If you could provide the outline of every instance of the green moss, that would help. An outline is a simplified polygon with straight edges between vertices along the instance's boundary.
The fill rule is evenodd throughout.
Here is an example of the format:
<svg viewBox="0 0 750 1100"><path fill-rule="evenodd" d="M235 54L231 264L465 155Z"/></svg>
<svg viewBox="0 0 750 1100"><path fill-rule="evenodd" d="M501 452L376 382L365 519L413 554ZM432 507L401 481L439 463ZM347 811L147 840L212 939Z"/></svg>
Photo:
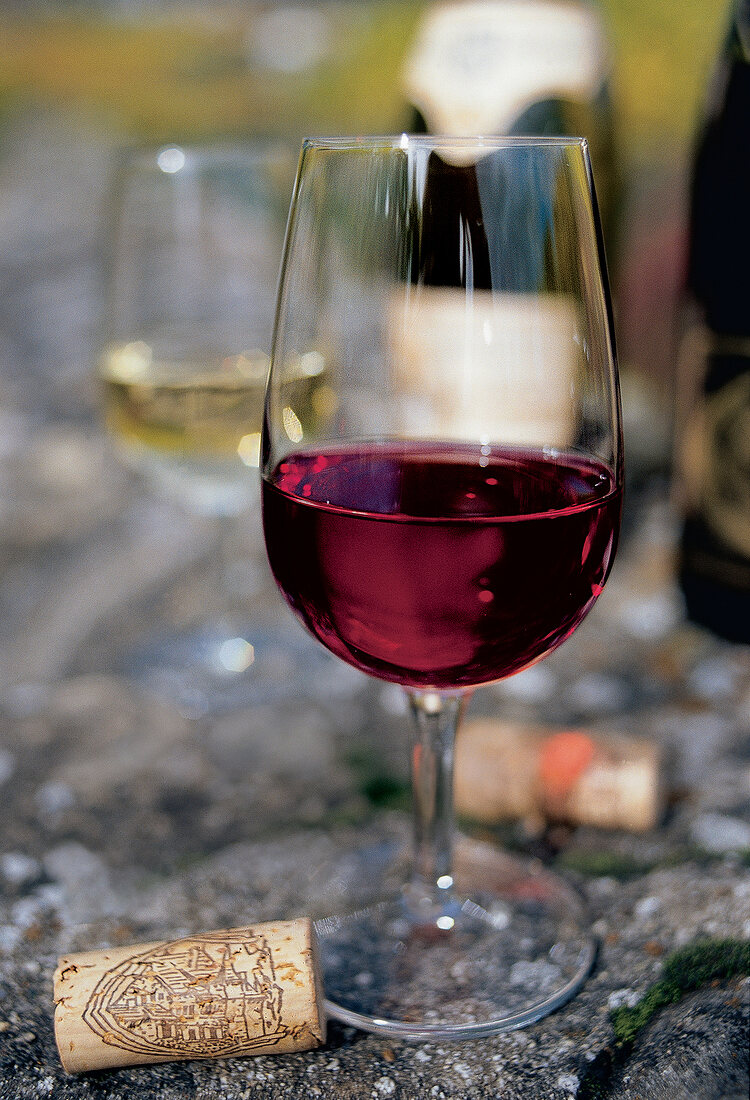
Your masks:
<svg viewBox="0 0 750 1100"><path fill-rule="evenodd" d="M347 763L355 774L358 790L371 805L379 809L408 809L410 804L410 793L408 785L405 781L384 768L382 759L373 749L360 746L350 752L347 757Z"/></svg>
<svg viewBox="0 0 750 1100"><path fill-rule="evenodd" d="M560 854L557 859L557 866L562 870L575 872L590 877L610 877L622 880L648 873L654 866L654 861L639 860L631 856L605 850L587 851L570 850Z"/></svg>
<svg viewBox="0 0 750 1100"><path fill-rule="evenodd" d="M557 857L556 866L563 871L569 871L589 877L612 877L620 881L646 874L655 869L681 866L689 862L702 866L706 866L726 858L723 853L713 853L696 846L684 846L672 849L658 859L646 860L630 855L601 849L593 850L581 850L571 849L563 852ZM740 857L749 866L750 861L744 854Z"/></svg>
<svg viewBox="0 0 750 1100"><path fill-rule="evenodd" d="M407 785L391 776L380 774L369 777L362 785L362 792L373 805L380 808L395 809L407 809L409 804L409 791Z"/></svg>
<svg viewBox="0 0 750 1100"><path fill-rule="evenodd" d="M638 1004L632 1008L620 1007L610 1014L616 1038L616 1047L602 1050L587 1069L577 1095L579 1100L605 1100L609 1096L613 1077L627 1061L639 1033L662 1007L676 1003L687 994L716 981L726 981L739 977L750 975L750 942L731 939L717 940L699 940L669 955L663 963L662 978L651 986Z"/></svg>
<svg viewBox="0 0 750 1100"><path fill-rule="evenodd" d="M632 1008L620 1007L612 1012L611 1017L618 1044L631 1044L638 1033L660 1008L678 1001L686 994L716 980L728 980L735 977L750 975L750 943L726 939L699 941L670 955L664 962L662 978L651 986L639 1003Z"/></svg>

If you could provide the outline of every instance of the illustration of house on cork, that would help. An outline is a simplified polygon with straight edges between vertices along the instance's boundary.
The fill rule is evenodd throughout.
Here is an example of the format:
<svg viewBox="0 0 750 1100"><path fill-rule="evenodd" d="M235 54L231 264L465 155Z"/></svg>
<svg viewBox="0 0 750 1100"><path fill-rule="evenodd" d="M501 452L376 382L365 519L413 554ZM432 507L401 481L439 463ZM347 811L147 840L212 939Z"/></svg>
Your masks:
<svg viewBox="0 0 750 1100"><path fill-rule="evenodd" d="M281 1023L282 991L276 979L271 951L264 937L233 938L231 932L211 933L157 947L126 959L105 973L97 985L83 1013L84 1022L106 1043L148 1056L226 1056L283 1039L289 1032Z"/></svg>

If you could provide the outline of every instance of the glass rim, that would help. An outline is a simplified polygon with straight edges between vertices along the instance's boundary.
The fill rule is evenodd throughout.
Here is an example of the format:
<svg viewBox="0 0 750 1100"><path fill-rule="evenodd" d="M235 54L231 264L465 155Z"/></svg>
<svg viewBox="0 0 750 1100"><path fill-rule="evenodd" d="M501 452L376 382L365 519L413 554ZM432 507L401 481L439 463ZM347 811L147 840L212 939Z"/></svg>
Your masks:
<svg viewBox="0 0 750 1100"><path fill-rule="evenodd" d="M305 137L302 142L302 150L318 150L347 151L388 149L406 151L410 148L426 148L443 147L459 149L489 149L551 147L564 148L569 147L588 148L588 139L579 136L555 135L530 136L526 135L490 135L484 134L468 135L416 134L405 132L398 134L380 135L328 136Z"/></svg>

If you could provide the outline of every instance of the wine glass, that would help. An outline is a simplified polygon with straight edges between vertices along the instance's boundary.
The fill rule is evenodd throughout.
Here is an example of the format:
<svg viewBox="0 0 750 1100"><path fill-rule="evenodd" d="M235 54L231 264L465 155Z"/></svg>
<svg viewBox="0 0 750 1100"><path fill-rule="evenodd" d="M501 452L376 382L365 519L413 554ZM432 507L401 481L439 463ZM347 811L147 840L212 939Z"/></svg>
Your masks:
<svg viewBox="0 0 750 1100"><path fill-rule="evenodd" d="M330 651L362 671L405 688L415 721L411 757L415 843L407 881L355 913L318 921L329 1013L348 1024L399 1038L468 1038L516 1027L540 1018L568 1000L585 980L595 955L585 913L574 890L533 863L525 867L492 846L458 839L453 860L452 755L458 720L472 689L522 670L549 653L573 632L599 596L612 564L619 531L623 477L619 394L605 264L586 141L571 139L402 137L310 140L303 144L285 245L262 440L262 503L267 552L278 586L301 621ZM296 362L313 352L324 359L330 399L314 418L294 400Z"/></svg>
<svg viewBox="0 0 750 1100"><path fill-rule="evenodd" d="M285 144L270 142L228 147L170 146L125 151L113 178L108 240L108 290L99 371L102 386L105 422L120 458L142 476L151 494L177 505L177 518L202 516L212 548L209 572L203 576L204 598L182 611L180 598L172 600L178 621L125 657L128 669L141 681L196 713L244 705L263 681L263 653L273 662L284 647L274 641L272 628L261 631L256 616L239 615L240 591L272 589L262 548L259 515L258 467L263 398L268 370L278 272L296 160ZM313 399L320 382L320 360L311 355L299 363L293 388L299 404ZM164 504L158 508L158 523L164 523Z"/></svg>

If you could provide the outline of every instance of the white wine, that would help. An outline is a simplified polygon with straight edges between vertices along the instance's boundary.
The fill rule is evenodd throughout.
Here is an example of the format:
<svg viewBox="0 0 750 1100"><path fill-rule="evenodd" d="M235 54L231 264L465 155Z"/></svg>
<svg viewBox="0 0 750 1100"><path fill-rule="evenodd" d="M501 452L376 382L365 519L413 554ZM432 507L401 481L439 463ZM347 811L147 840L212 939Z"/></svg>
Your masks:
<svg viewBox="0 0 750 1100"><path fill-rule="evenodd" d="M257 456L253 459L251 437L259 433L269 357L260 352L229 358L212 363L210 358L176 361L154 359L147 343L134 342L108 349L100 369L105 386L106 424L112 435L129 445L181 457L240 460L257 466Z"/></svg>
<svg viewBox="0 0 750 1100"><path fill-rule="evenodd" d="M210 353L158 355L147 341L133 341L108 347L99 366L104 389L105 422L125 461L177 496L185 497L198 511L237 511L257 495L254 476L248 468L258 468L264 398L269 358L266 353L256 349L225 357ZM287 418L302 425L326 413L329 396L323 380L324 359L317 351L297 356L286 377Z"/></svg>

